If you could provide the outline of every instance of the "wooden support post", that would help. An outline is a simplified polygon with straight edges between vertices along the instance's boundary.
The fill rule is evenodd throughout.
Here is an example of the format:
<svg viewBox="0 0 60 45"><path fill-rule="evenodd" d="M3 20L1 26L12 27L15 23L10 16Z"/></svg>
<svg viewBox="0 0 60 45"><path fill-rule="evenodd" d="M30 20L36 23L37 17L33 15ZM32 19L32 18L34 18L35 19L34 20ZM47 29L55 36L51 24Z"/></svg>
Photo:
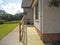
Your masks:
<svg viewBox="0 0 60 45"><path fill-rule="evenodd" d="M22 40L21 35L21 25L19 21L19 41L21 41Z"/></svg>

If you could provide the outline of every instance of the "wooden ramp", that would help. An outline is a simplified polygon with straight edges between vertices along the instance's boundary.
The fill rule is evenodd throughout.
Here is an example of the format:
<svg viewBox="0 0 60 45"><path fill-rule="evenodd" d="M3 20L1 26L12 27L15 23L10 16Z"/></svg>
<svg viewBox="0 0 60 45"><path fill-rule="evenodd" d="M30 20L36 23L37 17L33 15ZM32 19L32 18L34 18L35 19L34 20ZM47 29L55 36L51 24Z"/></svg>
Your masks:
<svg viewBox="0 0 60 45"><path fill-rule="evenodd" d="M44 44L40 38L40 37L37 32L34 26L30 25L25 25L23 30L22 31L22 36L23 34L22 41L23 45L44 45Z"/></svg>
<svg viewBox="0 0 60 45"><path fill-rule="evenodd" d="M44 45L44 44L40 38L34 26L27 26L27 45Z"/></svg>

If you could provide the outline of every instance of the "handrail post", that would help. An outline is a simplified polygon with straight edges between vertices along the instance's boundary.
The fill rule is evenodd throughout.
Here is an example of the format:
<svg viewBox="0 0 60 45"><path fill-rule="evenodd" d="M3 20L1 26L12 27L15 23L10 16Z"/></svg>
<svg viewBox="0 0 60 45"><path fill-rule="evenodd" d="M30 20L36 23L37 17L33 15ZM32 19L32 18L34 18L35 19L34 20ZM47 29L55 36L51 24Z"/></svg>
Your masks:
<svg viewBox="0 0 60 45"><path fill-rule="evenodd" d="M19 41L21 41L21 25L19 21Z"/></svg>

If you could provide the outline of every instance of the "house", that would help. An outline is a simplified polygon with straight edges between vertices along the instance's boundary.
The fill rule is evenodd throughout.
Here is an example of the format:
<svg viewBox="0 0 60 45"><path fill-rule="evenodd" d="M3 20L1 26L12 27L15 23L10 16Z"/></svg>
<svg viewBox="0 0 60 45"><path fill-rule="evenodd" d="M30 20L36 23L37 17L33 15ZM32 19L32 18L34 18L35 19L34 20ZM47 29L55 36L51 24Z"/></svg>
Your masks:
<svg viewBox="0 0 60 45"><path fill-rule="evenodd" d="M33 14L32 13L33 17L30 17L30 18L33 18L34 25L36 27L37 31L39 34L43 42L55 42L55 41L60 41L60 8L57 8L57 7L50 7L48 6L49 5L49 2L50 0L33 0L32 3L30 3L31 0L29 1L29 0L24 0L24 3L27 3L27 5L23 5L26 6L26 7L24 7L24 10L26 8L26 10L29 8L26 8L28 6L30 7L30 9L32 9L33 12ZM31 14L28 10L29 14ZM28 2L25 2L28 1ZM27 17L26 17L27 18Z"/></svg>
<svg viewBox="0 0 60 45"><path fill-rule="evenodd" d="M24 8L24 14L25 12L24 19L25 24L33 24L33 9L31 7L31 3L34 1L32 0L23 0L22 4L22 8Z"/></svg>

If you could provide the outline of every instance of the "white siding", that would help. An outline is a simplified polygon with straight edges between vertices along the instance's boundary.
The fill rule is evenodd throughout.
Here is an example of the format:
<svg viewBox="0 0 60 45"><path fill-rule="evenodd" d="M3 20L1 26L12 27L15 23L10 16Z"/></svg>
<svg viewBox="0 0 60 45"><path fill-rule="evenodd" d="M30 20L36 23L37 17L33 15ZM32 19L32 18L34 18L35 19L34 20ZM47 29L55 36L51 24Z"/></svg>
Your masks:
<svg viewBox="0 0 60 45"><path fill-rule="evenodd" d="M40 9L38 10L38 14L39 20L38 18L39 22L36 21L35 15L36 15L35 11L36 9L34 5L34 26L38 29L40 30ZM40 7L39 3L38 6Z"/></svg>
<svg viewBox="0 0 60 45"><path fill-rule="evenodd" d="M48 5L48 1L50 0L43 0L43 33L60 33L60 6L59 8L53 7L50 8Z"/></svg>
<svg viewBox="0 0 60 45"><path fill-rule="evenodd" d="M42 10L42 0L39 0L39 10L40 20L39 18L40 24L40 31L43 32L43 17L42 13L43 15Z"/></svg>
<svg viewBox="0 0 60 45"><path fill-rule="evenodd" d="M28 15L24 15L24 20L26 24L28 21L32 24L33 22L33 9L29 8L24 8L24 12L28 13L26 14ZM31 20L28 20L29 19Z"/></svg>

